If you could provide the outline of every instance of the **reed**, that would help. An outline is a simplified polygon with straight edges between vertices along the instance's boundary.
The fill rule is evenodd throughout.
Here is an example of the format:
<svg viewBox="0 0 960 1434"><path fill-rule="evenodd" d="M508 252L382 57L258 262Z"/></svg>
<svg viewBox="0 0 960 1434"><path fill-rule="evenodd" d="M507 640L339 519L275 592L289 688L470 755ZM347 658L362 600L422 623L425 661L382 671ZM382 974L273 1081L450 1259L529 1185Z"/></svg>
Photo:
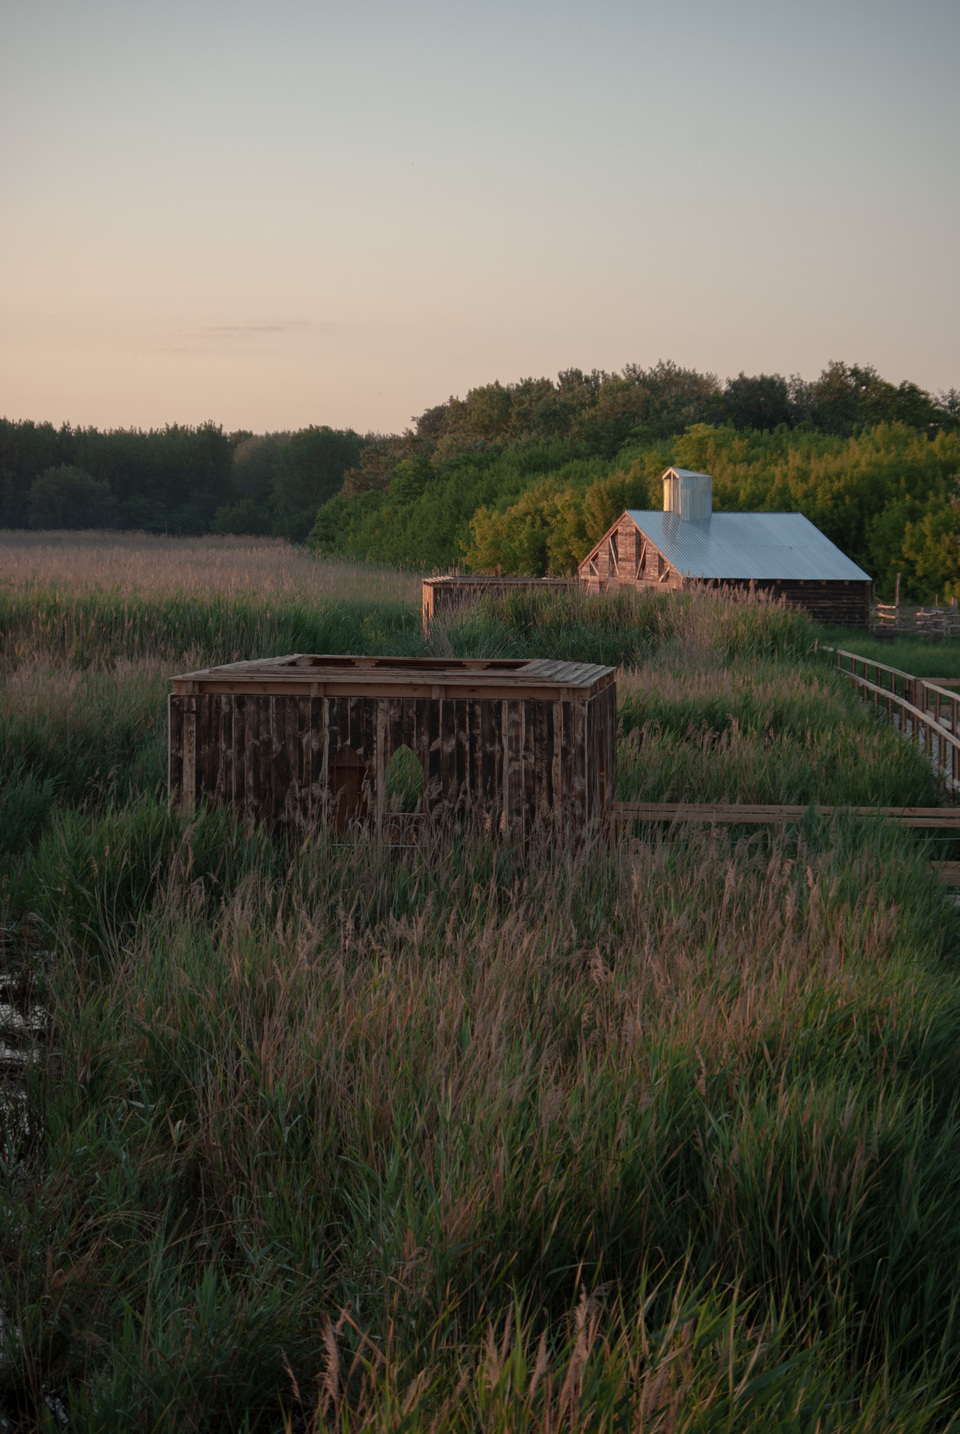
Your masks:
<svg viewBox="0 0 960 1434"><path fill-rule="evenodd" d="M296 633L367 650L500 651L622 661L620 773L625 796L926 805L933 797L930 768L832 675L809 622L775 605L710 596L482 608L423 640L417 606L263 596L36 588L4 592L0 742L4 832L18 792L19 836L0 855L5 1010L46 1010L46 1037L0 1105L0 1413L14 1428L49 1428L56 1407L82 1430L652 1430L933 1431L957 1427L960 1326L955 1274L959 1255L960 914L930 873L924 840L874 821L810 819L786 833L645 827L615 848L514 850L476 830L430 832L416 849L337 843L322 830L296 848L238 828L226 811L171 812L162 796L164 678L176 667L303 646Z"/></svg>

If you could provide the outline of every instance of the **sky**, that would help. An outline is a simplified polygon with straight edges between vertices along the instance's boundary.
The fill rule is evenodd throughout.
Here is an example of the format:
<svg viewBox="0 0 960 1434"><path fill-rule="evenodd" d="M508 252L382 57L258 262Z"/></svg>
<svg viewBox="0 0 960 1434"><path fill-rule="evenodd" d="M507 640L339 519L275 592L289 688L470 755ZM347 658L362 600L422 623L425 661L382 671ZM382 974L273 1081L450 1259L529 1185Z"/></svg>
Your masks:
<svg viewBox="0 0 960 1434"><path fill-rule="evenodd" d="M813 378L832 359L872 365L894 383L908 378L935 392L960 385L959 4L950 0L612 0L436 0L163 0L0 0L0 415L113 428L212 421L259 432L318 424L398 432L426 408L483 383L668 360L725 376L773 371Z"/></svg>

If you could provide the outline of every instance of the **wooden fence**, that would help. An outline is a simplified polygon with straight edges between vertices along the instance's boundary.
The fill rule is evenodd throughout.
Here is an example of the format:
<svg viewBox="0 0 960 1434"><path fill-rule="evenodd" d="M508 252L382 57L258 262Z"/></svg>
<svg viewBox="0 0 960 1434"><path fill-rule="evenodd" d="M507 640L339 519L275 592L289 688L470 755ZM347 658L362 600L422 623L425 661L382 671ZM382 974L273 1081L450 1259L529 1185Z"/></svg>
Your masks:
<svg viewBox="0 0 960 1434"><path fill-rule="evenodd" d="M854 816L882 819L906 827L952 831L960 836L960 808L882 807L849 807L818 805L777 805L725 803L708 803L700 804L631 801L614 803L612 817L615 834L620 838L638 822L653 822L746 825L771 825L779 835L790 824L801 822L811 813L821 817ZM929 864L932 871L947 885L960 888L960 861L934 861Z"/></svg>
<svg viewBox="0 0 960 1434"><path fill-rule="evenodd" d="M891 666L842 649L836 649L837 669L857 686L863 699L874 703L875 709L883 709L904 735L909 737L928 752L942 786L950 790L960 790L960 694L954 688L960 686L959 679L933 680L918 677Z"/></svg>
<svg viewBox="0 0 960 1434"><path fill-rule="evenodd" d="M960 790L960 691L960 679L923 679L887 664L844 650L835 650L838 670L856 685L862 698L885 712L905 736L923 746L933 762L942 786L953 791ZM909 827L960 833L960 807L845 807L818 805L775 805L736 803L673 803L632 801L615 803L612 816L615 831L620 836L637 822L769 825L781 833L788 824L801 822L811 813L821 817L846 816L873 817ZM960 861L929 863L938 876L950 886L960 886Z"/></svg>

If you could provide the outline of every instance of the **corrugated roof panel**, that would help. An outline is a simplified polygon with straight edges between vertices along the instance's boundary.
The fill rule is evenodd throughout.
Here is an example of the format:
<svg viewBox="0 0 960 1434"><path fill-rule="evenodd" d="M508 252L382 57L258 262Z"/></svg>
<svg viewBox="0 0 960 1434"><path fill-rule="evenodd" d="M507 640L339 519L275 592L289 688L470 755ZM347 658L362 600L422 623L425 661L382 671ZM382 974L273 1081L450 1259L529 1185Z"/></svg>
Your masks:
<svg viewBox="0 0 960 1434"><path fill-rule="evenodd" d="M741 580L820 580L871 581L865 573L803 515L795 513L714 513L707 519L683 521L677 513L648 510L626 510L643 533L679 572L691 578Z"/></svg>

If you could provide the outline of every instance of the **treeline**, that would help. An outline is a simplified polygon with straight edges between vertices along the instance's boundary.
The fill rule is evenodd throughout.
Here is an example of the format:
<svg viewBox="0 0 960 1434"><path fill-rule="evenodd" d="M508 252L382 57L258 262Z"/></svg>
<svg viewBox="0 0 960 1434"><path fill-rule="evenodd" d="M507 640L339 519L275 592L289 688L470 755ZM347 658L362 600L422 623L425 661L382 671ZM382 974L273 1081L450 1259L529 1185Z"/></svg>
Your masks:
<svg viewBox="0 0 960 1434"><path fill-rule="evenodd" d="M812 383L776 375L738 376L721 387L714 377L663 362L648 370L630 366L620 374L563 372L557 378L488 385L425 412L405 435L370 442L336 496L320 509L310 540L317 548L389 563L441 568L457 564L482 572L569 574L624 507L661 507L660 473L671 463L713 472L717 509L802 511L887 590L902 571L906 594L920 599L960 591L960 396L955 389L935 398L910 382L894 386L870 368L833 363Z"/></svg>
<svg viewBox="0 0 960 1434"><path fill-rule="evenodd" d="M932 395L913 383L890 384L871 367L832 362L815 381L743 373L721 385L715 376L662 361L648 370L632 364L619 373L568 369L556 377L488 384L427 410L401 435L374 435L320 426L284 433L223 432L217 425L106 432L0 419L0 527L130 527L158 532L268 534L309 541L319 550L404 566L540 574L569 573L624 506L660 507L659 475L670 462L713 472L718 509L802 511L888 590L900 570L910 597L960 594L960 392Z"/></svg>
<svg viewBox="0 0 960 1434"><path fill-rule="evenodd" d="M346 471L359 463L366 440L354 432L315 426L295 432L255 435L247 431L228 434L211 422L195 428L175 425L159 430L102 430L0 419L0 528L118 528L191 535L212 532L270 534L303 541L311 530L319 506L340 490Z"/></svg>

